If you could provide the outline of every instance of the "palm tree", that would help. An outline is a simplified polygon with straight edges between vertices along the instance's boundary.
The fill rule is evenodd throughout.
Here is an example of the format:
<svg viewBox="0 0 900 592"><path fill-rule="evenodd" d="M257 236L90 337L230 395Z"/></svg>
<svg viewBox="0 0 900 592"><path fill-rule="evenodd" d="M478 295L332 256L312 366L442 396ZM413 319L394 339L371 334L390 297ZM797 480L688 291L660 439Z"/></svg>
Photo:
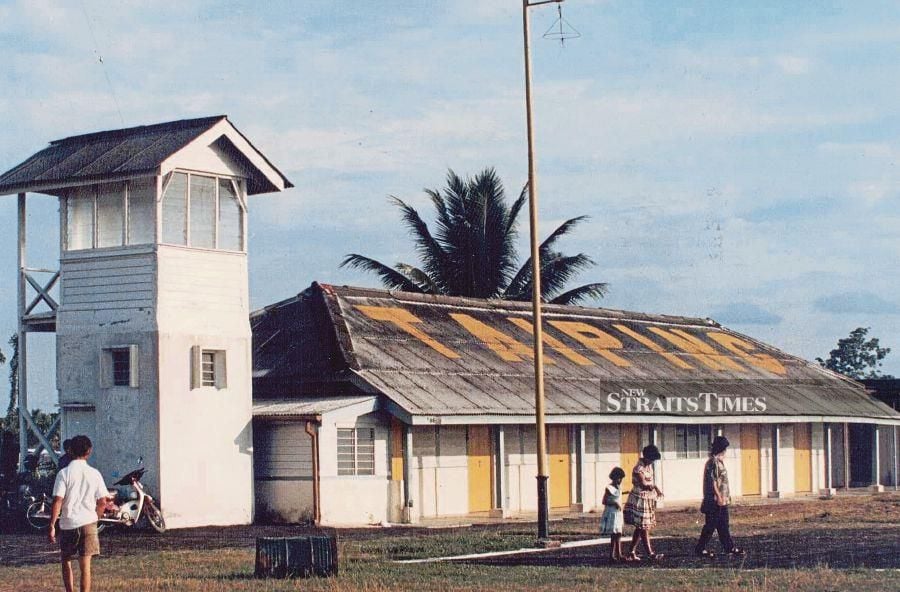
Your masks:
<svg viewBox="0 0 900 592"><path fill-rule="evenodd" d="M447 174L447 185L443 192L425 189L437 213L433 233L415 209L395 196L390 200L401 209L403 222L408 228L421 262L419 267L400 262L391 267L363 255L349 253L340 265L376 273L386 288L421 293L527 301L531 299L533 285L530 257L521 267L517 267L517 219L527 199L526 186L511 206L507 206L503 185L493 168L487 168L473 178L464 180L451 170ZM605 283L591 283L563 292L565 285L582 270L596 264L585 254L565 255L555 250L556 242L588 217L580 216L565 221L540 245L541 277L541 296L543 301L560 304L574 304L586 299L603 297L609 286Z"/></svg>

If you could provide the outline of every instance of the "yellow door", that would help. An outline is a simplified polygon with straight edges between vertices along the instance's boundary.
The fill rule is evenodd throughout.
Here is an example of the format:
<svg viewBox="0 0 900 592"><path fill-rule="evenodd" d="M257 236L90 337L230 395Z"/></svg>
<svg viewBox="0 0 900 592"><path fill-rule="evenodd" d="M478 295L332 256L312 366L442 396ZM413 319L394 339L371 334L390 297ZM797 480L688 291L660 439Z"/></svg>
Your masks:
<svg viewBox="0 0 900 592"><path fill-rule="evenodd" d="M759 443L760 437L759 430L759 426L755 424L741 426L740 440L741 450L741 473L742 495L761 495L760 470L760 448Z"/></svg>
<svg viewBox="0 0 900 592"><path fill-rule="evenodd" d="M631 474L640 457L640 435L639 426L635 424L620 424L620 447L621 467L625 471L626 476L622 484L623 493L627 493L631 491L632 487Z"/></svg>
<svg viewBox="0 0 900 592"><path fill-rule="evenodd" d="M391 480L396 481L403 481L403 425L397 418L391 418L390 430L391 442Z"/></svg>
<svg viewBox="0 0 900 592"><path fill-rule="evenodd" d="M811 425L806 423L794 425L794 463L795 485L795 492L810 492L812 488L811 467L811 435L810 431Z"/></svg>
<svg viewBox="0 0 900 592"><path fill-rule="evenodd" d="M485 512L491 510L492 504L492 475L490 426L469 426L467 436L469 499L469 512Z"/></svg>
<svg viewBox="0 0 900 592"><path fill-rule="evenodd" d="M551 508L568 508L570 504L570 468L569 433L568 426L548 426L548 451L549 473L549 504Z"/></svg>

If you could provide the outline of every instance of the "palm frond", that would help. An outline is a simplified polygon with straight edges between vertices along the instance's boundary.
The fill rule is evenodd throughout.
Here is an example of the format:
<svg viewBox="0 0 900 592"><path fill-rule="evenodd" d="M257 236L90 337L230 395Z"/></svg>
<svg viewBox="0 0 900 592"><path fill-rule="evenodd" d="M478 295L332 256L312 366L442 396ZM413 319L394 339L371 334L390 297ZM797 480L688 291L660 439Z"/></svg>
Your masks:
<svg viewBox="0 0 900 592"><path fill-rule="evenodd" d="M589 216L582 215L565 221L558 227L541 243L540 247L542 252L545 249L551 249L557 240L558 240L572 230L579 223L589 219Z"/></svg>
<svg viewBox="0 0 900 592"><path fill-rule="evenodd" d="M339 266L353 269L357 269L373 273L379 276L385 288L420 293L425 292L422 288L402 273L373 259L357 254L348 254Z"/></svg>
<svg viewBox="0 0 900 592"><path fill-rule="evenodd" d="M422 264L426 271L439 286L443 284L442 271L446 269L448 264L446 253L439 242L433 237L427 225L422 219L416 210L397 197L392 197L392 202L401 209L401 217L409 229Z"/></svg>
<svg viewBox="0 0 900 592"><path fill-rule="evenodd" d="M596 264L586 255L582 253L576 255L568 256L555 252L548 252L541 255L541 295L543 300L549 301L564 288L566 284L582 271Z"/></svg>
<svg viewBox="0 0 900 592"><path fill-rule="evenodd" d="M417 284L422 290L422 292L430 294L437 294L441 293L437 286L429 275L420 269L411 265L404 263L397 263L394 268Z"/></svg>
<svg viewBox="0 0 900 592"><path fill-rule="evenodd" d="M589 283L567 291L553 298L550 302L554 304L571 305L578 304L586 300L599 299L605 296L608 292L609 288L609 284L605 283Z"/></svg>

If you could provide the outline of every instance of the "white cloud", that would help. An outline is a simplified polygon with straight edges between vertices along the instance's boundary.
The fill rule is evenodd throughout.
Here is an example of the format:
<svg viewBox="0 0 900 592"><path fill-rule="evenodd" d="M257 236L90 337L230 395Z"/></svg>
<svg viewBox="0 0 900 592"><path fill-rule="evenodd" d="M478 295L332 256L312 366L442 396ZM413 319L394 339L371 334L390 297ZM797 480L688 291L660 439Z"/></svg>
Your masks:
<svg viewBox="0 0 900 592"><path fill-rule="evenodd" d="M794 75L803 75L809 73L812 63L810 59L806 57L794 55L780 55L773 58L776 64L785 74Z"/></svg>

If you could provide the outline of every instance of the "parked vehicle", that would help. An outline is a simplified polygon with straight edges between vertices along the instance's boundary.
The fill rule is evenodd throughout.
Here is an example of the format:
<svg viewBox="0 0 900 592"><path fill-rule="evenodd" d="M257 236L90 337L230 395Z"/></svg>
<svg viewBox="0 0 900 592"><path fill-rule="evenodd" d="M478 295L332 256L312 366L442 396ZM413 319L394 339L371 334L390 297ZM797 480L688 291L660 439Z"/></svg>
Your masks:
<svg viewBox="0 0 900 592"><path fill-rule="evenodd" d="M52 500L47 494L41 494L38 498L33 501L27 506L25 514L26 520L30 526L36 529L43 529L48 527L50 519Z"/></svg>
<svg viewBox="0 0 900 592"><path fill-rule="evenodd" d="M38 498L33 494L30 486L24 483L20 483L5 490L0 493L0 524L3 530L11 530L17 528L21 525L26 514L26 509Z"/></svg>
<svg viewBox="0 0 900 592"><path fill-rule="evenodd" d="M102 531L111 526L121 526L132 527L143 518L155 530L161 533L166 530L165 520L152 497L147 493L140 481L146 469L142 467L131 472L115 483L110 491L114 496L114 504L98 521L98 531ZM29 524L35 528L41 529L46 528L49 524L52 499L44 495L39 499L32 498L32 502L27 506L26 517Z"/></svg>
<svg viewBox="0 0 900 592"><path fill-rule="evenodd" d="M142 467L129 473L115 483L111 491L115 493L115 499L116 509L108 511L98 522L98 529L102 531L106 527L117 525L131 527L143 518L155 530L160 533L166 530L165 522L162 514L152 497L146 491L140 481L147 468Z"/></svg>

